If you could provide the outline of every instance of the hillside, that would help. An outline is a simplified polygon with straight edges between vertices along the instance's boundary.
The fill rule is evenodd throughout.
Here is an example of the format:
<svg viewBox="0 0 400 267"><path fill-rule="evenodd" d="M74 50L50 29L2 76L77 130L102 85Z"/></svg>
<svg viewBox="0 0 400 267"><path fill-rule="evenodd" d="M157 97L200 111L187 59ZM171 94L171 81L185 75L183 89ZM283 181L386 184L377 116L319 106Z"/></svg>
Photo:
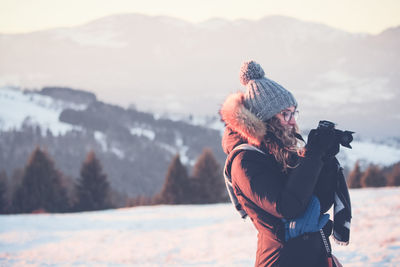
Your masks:
<svg viewBox="0 0 400 267"><path fill-rule="evenodd" d="M56 165L68 178L70 184L78 177L82 162L90 150L94 150L101 162L114 190L129 197L141 195L151 196L158 192L163 184L168 165L175 154L179 153L183 163L190 169L204 148L208 147L212 149L221 166L224 164L225 156L221 148L221 134L224 127L217 117L175 116L163 116L130 108L126 109L119 106L98 101L97 96L85 91L67 88L46 87L38 91L23 91L13 88L0 88L0 171L5 169L13 184L19 182L14 176L16 170L24 167L30 154L37 145L45 148L54 159ZM394 138L379 142L368 139L362 139L356 134L356 140L352 143L353 149L342 148L338 156L342 166L348 170L352 169L358 159L365 168L370 163L387 166L400 161L400 139ZM308 133L307 129L303 134L306 138Z"/></svg>
<svg viewBox="0 0 400 267"><path fill-rule="evenodd" d="M101 162L113 188L117 191L131 197L141 195L151 196L159 191L163 184L168 165L174 156L179 153L184 164L190 169L205 147L213 149L215 155L222 165L224 156L220 146L221 137L219 131L182 121L177 121L132 109L128 109L98 101L95 95L83 91L65 88L45 88L39 91L21 91L16 89L2 88L0 94L0 170L5 170L11 178L15 169L24 167L30 154L37 145L46 148L58 168L73 181L78 177L82 162L90 150L94 150Z"/></svg>

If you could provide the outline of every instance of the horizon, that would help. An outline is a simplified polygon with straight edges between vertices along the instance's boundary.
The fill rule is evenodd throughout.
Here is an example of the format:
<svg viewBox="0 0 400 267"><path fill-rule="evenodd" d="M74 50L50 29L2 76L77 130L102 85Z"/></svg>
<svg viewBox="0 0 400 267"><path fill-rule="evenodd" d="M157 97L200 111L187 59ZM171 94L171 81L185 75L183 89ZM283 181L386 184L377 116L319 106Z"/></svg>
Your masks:
<svg viewBox="0 0 400 267"><path fill-rule="evenodd" d="M105 0L65 1L39 0L32 3L25 0L0 0L0 34L12 34L25 33L63 27L73 27L88 23L97 19L114 15L130 13L151 16L165 16L180 19L192 23L199 23L214 19L221 19L232 21L240 19L255 20L270 16L282 16L289 17L304 21L323 24L341 30L352 33L361 33L378 34L387 29L400 26L400 17L397 13L400 9L400 2L391 0L377 1L368 1L356 0L349 3L345 1L326 1L322 4L318 1L312 0L302 1L301 3L291 0L285 0L278 3L271 1L250 0L247 2L222 0L214 1L207 1L194 0L190 2L179 0L162 1L158 0L150 0L145 3L138 1L117 0L110 4Z"/></svg>
<svg viewBox="0 0 400 267"><path fill-rule="evenodd" d="M243 20L252 22L256 22L265 19L269 18L278 17L296 20L300 22L313 24L325 26L332 29L345 32L352 34L358 34L379 35L387 30L395 28L400 27L400 24L384 28L380 31L375 33L365 32L353 32L320 22L303 19L285 15L276 14L266 15L256 19L246 18L237 18L233 19L218 17L211 17L205 20L196 22L186 20L182 18L166 15L151 15L140 13L132 12L130 13L120 13L107 15L90 20L79 24L66 26L57 26L29 31L23 32L16 32L8 33L0 32L0 34L7 35L13 35L34 33L38 32L55 30L60 29L77 28L106 18L120 16L130 15L143 16L148 17L153 19L160 18L168 18L190 24L194 25L198 25L209 22L215 20L219 20L224 21L228 23L232 23Z"/></svg>

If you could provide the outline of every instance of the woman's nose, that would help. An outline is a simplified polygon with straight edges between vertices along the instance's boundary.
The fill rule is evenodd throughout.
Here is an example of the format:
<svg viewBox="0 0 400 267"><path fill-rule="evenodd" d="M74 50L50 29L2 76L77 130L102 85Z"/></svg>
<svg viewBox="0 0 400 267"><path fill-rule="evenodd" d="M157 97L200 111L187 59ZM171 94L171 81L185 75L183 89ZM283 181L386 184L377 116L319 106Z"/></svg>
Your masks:
<svg viewBox="0 0 400 267"><path fill-rule="evenodd" d="M289 119L288 124L293 125L297 124L296 123L296 120L293 115L290 120Z"/></svg>

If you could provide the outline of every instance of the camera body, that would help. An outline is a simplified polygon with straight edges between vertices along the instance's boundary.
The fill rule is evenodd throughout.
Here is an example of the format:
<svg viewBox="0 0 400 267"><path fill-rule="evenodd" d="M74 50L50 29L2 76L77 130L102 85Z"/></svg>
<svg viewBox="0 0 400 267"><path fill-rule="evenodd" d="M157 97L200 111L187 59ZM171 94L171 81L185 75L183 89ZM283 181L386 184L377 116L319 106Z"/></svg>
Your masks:
<svg viewBox="0 0 400 267"><path fill-rule="evenodd" d="M332 130L335 132L335 138L337 142L343 146L348 148L352 148L350 144L353 140L353 136L351 135L355 132L349 131L343 131L336 129L335 128L335 123L325 120L321 120L318 125L317 130L327 131Z"/></svg>

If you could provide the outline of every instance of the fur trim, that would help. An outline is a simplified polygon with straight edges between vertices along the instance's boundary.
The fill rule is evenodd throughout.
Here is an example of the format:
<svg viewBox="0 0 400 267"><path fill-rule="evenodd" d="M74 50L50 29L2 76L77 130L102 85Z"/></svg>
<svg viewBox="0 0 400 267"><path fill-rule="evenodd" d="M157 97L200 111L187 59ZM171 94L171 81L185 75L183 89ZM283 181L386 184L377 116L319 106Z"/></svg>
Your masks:
<svg viewBox="0 0 400 267"><path fill-rule="evenodd" d="M230 128L234 131L240 134L241 137L248 141L248 143L252 145L259 146L264 138L266 134L266 128L265 124L248 109L244 105L244 94L241 92L229 95L223 104L220 113L222 119L226 124L226 126Z"/></svg>

